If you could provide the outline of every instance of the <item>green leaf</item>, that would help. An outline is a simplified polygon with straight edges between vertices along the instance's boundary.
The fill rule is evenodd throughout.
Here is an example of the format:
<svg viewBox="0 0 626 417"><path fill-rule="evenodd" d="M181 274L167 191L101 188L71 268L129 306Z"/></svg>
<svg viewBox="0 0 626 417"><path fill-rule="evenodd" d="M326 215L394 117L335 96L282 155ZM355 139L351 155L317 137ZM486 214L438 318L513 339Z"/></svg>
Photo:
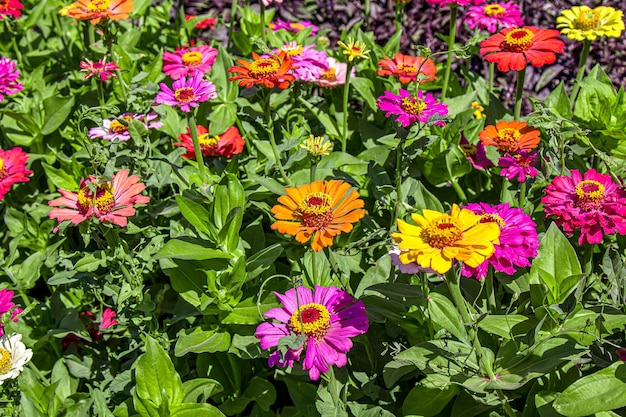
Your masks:
<svg viewBox="0 0 626 417"><path fill-rule="evenodd" d="M327 135L333 137L340 137L339 133L338 128L335 123L326 112L322 111L318 108L314 106L304 99L300 99L299 102L305 106L319 121L324 127Z"/></svg>
<svg viewBox="0 0 626 417"><path fill-rule="evenodd" d="M212 405L204 403L200 404L195 404L189 403L187 404L176 405L170 408L171 416L172 417L226 417L219 409Z"/></svg>
<svg viewBox="0 0 626 417"><path fill-rule="evenodd" d="M46 174L47 179L53 183L57 188L69 191L78 191L79 185L73 175L72 175L63 169L55 168L45 162L41 162L41 166L42 165Z"/></svg>
<svg viewBox="0 0 626 417"><path fill-rule="evenodd" d="M445 184L453 179L459 178L467 174L472 171L472 166L468 159L458 145L452 145L449 150L438 155L434 159L425 161L423 171L424 175L429 182L434 185L441 185Z"/></svg>
<svg viewBox="0 0 626 417"><path fill-rule="evenodd" d="M556 392L543 390L537 393L535 397L535 406L539 417L563 417L563 415L554 410L552 405L555 399L559 394Z"/></svg>
<svg viewBox="0 0 626 417"><path fill-rule="evenodd" d="M477 323L480 328L490 334L495 334L504 338L509 339L516 335L525 334L536 325L536 321L530 320L530 318L522 315L488 315Z"/></svg>
<svg viewBox="0 0 626 417"><path fill-rule="evenodd" d="M220 409L225 413L229 415L240 414L245 410L250 402L255 401L263 410L268 411L270 406L276 401L276 391L273 384L266 380L256 376L251 378L251 379L249 384L241 396L236 397L232 397L220 405Z"/></svg>
<svg viewBox="0 0 626 417"><path fill-rule="evenodd" d="M215 106L214 106L209 116L210 126L210 135L222 135L227 129L235 124L237 120L237 114L238 106L234 103L221 103Z"/></svg>
<svg viewBox="0 0 626 417"><path fill-rule="evenodd" d="M248 275L247 279L252 280L259 276L263 272L271 267L279 256L283 253L283 248L280 243L276 243L268 247L267 247L248 258L246 262L246 268Z"/></svg>
<svg viewBox="0 0 626 417"><path fill-rule="evenodd" d="M553 404L554 409L558 412L568 417L582 417L601 412L613 410L626 406L626 364L622 362L616 362L610 366L578 380L564 390L556 399Z"/></svg>
<svg viewBox="0 0 626 417"><path fill-rule="evenodd" d="M376 98L374 95L374 86L373 82L369 78L359 77L350 78L350 82L354 87L361 97L370 108L370 109L375 110L377 109L376 102Z"/></svg>
<svg viewBox="0 0 626 417"><path fill-rule="evenodd" d="M74 270L81 272L95 272L98 268L106 266L107 262L106 254L102 251L97 251L93 253L88 253L82 256L74 265Z"/></svg>
<svg viewBox="0 0 626 417"><path fill-rule="evenodd" d="M208 210L207 210L200 204L190 199L180 195L176 195L176 202L181 211L182 214L187 221L199 231L208 236L213 237L214 233L210 229L211 222Z"/></svg>
<svg viewBox="0 0 626 417"><path fill-rule="evenodd" d="M554 112L558 115L564 118L568 119L572 117L572 107L571 102L569 96L565 90L563 82L560 82L558 86L551 92L549 96L545 99L544 104L547 108Z"/></svg>
<svg viewBox="0 0 626 417"><path fill-rule="evenodd" d="M54 132L63 124L70 114L75 102L75 95L71 95L67 97L59 97L55 96L47 98L43 101L45 116L44 124L41 130L41 134L48 135Z"/></svg>
<svg viewBox="0 0 626 417"><path fill-rule="evenodd" d="M404 416L410 416L433 417L440 413L457 394L459 390L458 386L450 383L446 385L440 384L439 378L428 376L425 379L421 380L419 384L410 391L403 404L402 408Z"/></svg>
<svg viewBox="0 0 626 417"><path fill-rule="evenodd" d="M184 402L204 402L213 395L223 391L223 387L218 381L208 378L196 378L183 382Z"/></svg>
<svg viewBox="0 0 626 417"><path fill-rule="evenodd" d="M178 333L177 337L177 341L175 349L175 355L179 357L187 354L188 353L203 353L207 352L211 353L223 351L227 351L230 345L231 337L229 333L219 332L215 329L211 330L204 330L200 327L196 327L192 331L188 333L184 330Z"/></svg>
<svg viewBox="0 0 626 417"><path fill-rule="evenodd" d="M463 321L460 314L452 302L448 298L441 294L434 292L430 294L428 301L428 309L431 320L439 326L443 328L460 340L469 344L468 337Z"/></svg>
<svg viewBox="0 0 626 417"><path fill-rule="evenodd" d="M363 295L367 288L373 285L387 282L389 278L391 270L391 259L388 254L384 254L377 260L376 264L368 269L363 277L360 281L354 295L357 300Z"/></svg>
<svg viewBox="0 0 626 417"><path fill-rule="evenodd" d="M154 259L168 258L190 260L230 259L231 255L216 249L207 248L201 245L178 239L172 239L166 243L162 249L154 256Z"/></svg>

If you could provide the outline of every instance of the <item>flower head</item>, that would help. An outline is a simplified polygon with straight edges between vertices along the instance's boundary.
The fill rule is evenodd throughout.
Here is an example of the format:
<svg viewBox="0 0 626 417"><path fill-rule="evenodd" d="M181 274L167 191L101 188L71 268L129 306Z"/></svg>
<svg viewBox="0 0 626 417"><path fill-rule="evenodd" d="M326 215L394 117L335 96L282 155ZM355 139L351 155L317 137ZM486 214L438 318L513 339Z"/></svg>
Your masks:
<svg viewBox="0 0 626 417"><path fill-rule="evenodd" d="M524 151L520 151L519 153L508 154L498 159L498 166L501 167L500 175L511 180L515 179L519 182L525 182L528 177L533 178L537 175L537 171L534 167L537 153L531 153Z"/></svg>
<svg viewBox="0 0 626 417"><path fill-rule="evenodd" d="M521 17L519 6L512 1L504 3L500 2L496 3L478 6L473 6L466 12L465 21L470 29L477 28L481 30L486 30L491 33L495 33L499 30L506 28L523 26L524 23Z"/></svg>
<svg viewBox="0 0 626 417"><path fill-rule="evenodd" d="M481 142L475 145L468 143L470 142L462 135L459 145L461 149L472 165L476 169L480 169L484 170L488 167L493 166L493 164L489 158L487 157L484 145Z"/></svg>
<svg viewBox="0 0 626 417"><path fill-rule="evenodd" d="M324 156L329 155L333 148L333 144L322 136L318 136L310 135L300 146L300 148L305 149L308 153L310 158L314 159L318 159Z"/></svg>
<svg viewBox="0 0 626 417"><path fill-rule="evenodd" d="M99 325L99 329L106 329L118 324L117 320L116 319L116 312L110 308L107 308L103 311L101 320Z"/></svg>
<svg viewBox="0 0 626 417"><path fill-rule="evenodd" d="M420 78L419 82L422 83L435 80L435 75L437 71L435 64L432 60L421 57L416 57L395 53L393 60L387 57L383 57L378 63L379 69L376 73L381 76L396 76L402 84L407 84L416 81L419 73Z"/></svg>
<svg viewBox="0 0 626 417"><path fill-rule="evenodd" d="M295 237L298 242L305 244L312 238L311 247L316 252L333 244L333 238L343 232L351 232L353 224L365 216L364 203L356 189L351 191L351 185L341 180L332 180L330 181L318 181L285 190L287 194L279 197L278 204L272 207L271 212L277 220L271 225L271 229Z"/></svg>
<svg viewBox="0 0 626 417"><path fill-rule="evenodd" d="M608 174L602 174L590 168L583 176L578 170L571 170L571 176L556 176L545 190L546 195L540 200L543 204L546 217L553 217L556 224L563 229L567 236L571 236L576 231L580 230L579 244L587 243L596 244L602 242L603 236L617 233L621 235L626 234L626 192L621 184L616 184Z"/></svg>
<svg viewBox="0 0 626 417"><path fill-rule="evenodd" d="M135 214L134 205L149 203L150 197L140 195L146 186L139 181L139 176L129 176L129 170L120 170L113 177L111 181L102 181L94 176L90 176L86 179L82 179L80 183L80 189L77 193L59 189L62 197L49 201L48 205L54 208L48 213L49 218L58 220L58 224L54 231L58 231L58 227L64 220L70 220L73 226L92 218L97 218L102 222L115 224L121 227L127 226L127 218Z"/></svg>
<svg viewBox="0 0 626 417"><path fill-rule="evenodd" d="M562 11L560 16L557 17L557 28L570 39L579 41L588 40L594 40L599 37L619 37L625 28L622 11L611 7L601 6L593 8L584 5L580 6L574 6L570 9Z"/></svg>
<svg viewBox="0 0 626 417"><path fill-rule="evenodd" d="M468 277L473 276L479 280L486 276L490 264L497 271L503 272L508 275L513 275L517 268L527 267L531 265L530 259L536 258L539 243L535 224L529 215L525 214L521 208L513 208L507 203L491 206L485 203L470 203L465 208L480 216L480 223L496 223L500 229L499 243L494 244L495 250L494 254L476 267L472 267L464 263L461 274Z"/></svg>
<svg viewBox="0 0 626 417"><path fill-rule="evenodd" d="M191 111L191 107L198 107L199 103L217 98L216 87L211 82L203 80L203 74L197 71L192 77L188 78L184 77L174 81L171 89L164 83L160 83L161 92L158 93L155 99L156 103L168 105L174 107L179 107L183 112L187 112Z"/></svg>
<svg viewBox="0 0 626 417"><path fill-rule="evenodd" d="M15 333L9 336L4 335L0 338L0 386L6 379L14 379L23 371L24 365L32 359L32 350L26 348L21 339L23 335Z"/></svg>
<svg viewBox="0 0 626 417"><path fill-rule="evenodd" d="M245 143L236 126L229 127L223 134L219 135L210 136L208 128L197 124L196 129L202 155L207 156L231 158L244 150ZM180 146L186 148L186 153L182 155L183 158L194 159L196 155L189 127L187 127L187 133L181 134L178 138L179 142L174 143L174 146Z"/></svg>
<svg viewBox="0 0 626 417"><path fill-rule="evenodd" d="M479 134L479 138L484 146L493 146L503 153L512 153L524 150L529 151L536 148L540 141L540 131L531 126L527 126L526 122L513 121L509 122L505 121L501 121L493 125L486 126Z"/></svg>
<svg viewBox="0 0 626 417"><path fill-rule="evenodd" d="M292 60L282 51L276 55L265 57L260 56L253 52L253 61L249 62L242 59L235 60L241 65L230 67L227 72L237 73L239 75L229 78L229 81L238 81L240 86L244 86L245 88L249 88L257 84L261 84L269 88L277 87L281 89L285 89L289 87L290 83L294 81L295 77L292 72L293 67Z"/></svg>
<svg viewBox="0 0 626 417"><path fill-rule="evenodd" d="M0 201L2 201L7 192L11 189L12 185L17 183L29 181L33 171L26 169L26 163L28 156L21 148L16 147L6 151L1 149L0 150Z"/></svg>
<svg viewBox="0 0 626 417"><path fill-rule="evenodd" d="M351 63L355 58L362 59L369 59L368 53L371 51L366 49L366 45L362 42L349 37L347 45L341 41L338 42L338 44L342 49L343 54L348 56L348 59Z"/></svg>
<svg viewBox="0 0 626 417"><path fill-rule="evenodd" d="M392 264L393 266L397 266L400 272L406 274L416 274L420 272L432 273L436 273L435 271L429 268L424 268L420 266L415 262L403 263L400 260L400 254L403 252L396 246L392 246L391 250L388 253L391 258Z"/></svg>
<svg viewBox="0 0 626 417"><path fill-rule="evenodd" d="M404 128L416 122L423 123L428 123L434 120L434 124L440 126L446 124L440 118L447 116L448 110L446 105L439 102L429 93L424 96L422 90L419 91L417 96L412 96L408 90L400 88L399 95L394 94L386 90L384 96L378 97L377 106L380 110L386 111L386 117L393 115L399 115L396 119Z"/></svg>
<svg viewBox="0 0 626 417"><path fill-rule="evenodd" d="M293 66L292 71L296 80L300 81L313 82L320 78L329 68L327 61L328 56L325 52L314 49L315 45L308 45L304 46L298 45L294 40L283 46L280 50L273 51L276 53L283 52L292 60Z"/></svg>
<svg viewBox="0 0 626 417"><path fill-rule="evenodd" d="M4 94L9 95L15 94L23 90L23 85L17 81L20 75L20 70L16 69L16 61L4 57L0 57L0 102L4 102Z"/></svg>
<svg viewBox="0 0 626 417"><path fill-rule="evenodd" d="M116 119L103 119L102 123L102 127L94 127L89 130L89 138L92 139L100 138L111 141L117 140L122 141L128 141L131 137L129 130L129 125L133 123L134 119L140 121L146 129L160 128L164 124L160 122L153 122L158 116L156 113L152 112L148 114L123 113Z"/></svg>
<svg viewBox="0 0 626 417"><path fill-rule="evenodd" d="M471 5L478 5L483 4L486 0L426 0L427 4L432 5L438 5L442 8L448 5L466 6Z"/></svg>
<svg viewBox="0 0 626 417"><path fill-rule="evenodd" d="M519 71L525 68L528 63L536 67L540 67L546 64L554 63L556 59L556 53L564 52L564 43L558 39L560 32L556 30L540 29L531 25L518 28L507 28L485 40L481 41L480 55L489 62L497 63L500 71L507 72L511 70Z"/></svg>
<svg viewBox="0 0 626 417"><path fill-rule="evenodd" d="M183 77L193 76L197 73L204 74L210 71L216 59L218 50L207 45L200 45L187 48L177 48L174 53L166 51L163 54L163 72L174 80L177 80Z"/></svg>
<svg viewBox="0 0 626 417"><path fill-rule="evenodd" d="M416 263L419 267L430 269L440 274L447 272L452 266L455 259L475 268L495 253L494 244L499 243L500 229L498 225L490 222L480 223L480 217L469 210L459 208L455 203L450 214L424 209L421 215L415 213L410 216L417 225L412 225L399 219L397 223L399 232L393 233L392 237L400 250L399 259L402 264Z"/></svg>
<svg viewBox="0 0 626 417"><path fill-rule="evenodd" d="M78 20L90 20L90 23L95 25L99 23L103 20L111 19L116 21L122 19L127 19L129 15L134 9L133 0L78 0L70 5L64 10L67 16L73 17Z"/></svg>
<svg viewBox="0 0 626 417"><path fill-rule="evenodd" d="M345 366L347 362L346 354L352 347L351 338L367 332L369 324L362 301L356 302L347 292L336 287L324 287L316 286L313 291L305 287L292 288L284 294L274 293L283 306L269 310L263 315L276 321L262 323L257 327L255 335L260 341L261 349L277 347L281 339L294 334L305 339L299 348L289 348L283 358L278 350L269 355L269 366L292 367L304 352L302 368L309 371L309 377L313 380L317 380L321 373L329 371L329 366L335 365L339 367Z"/></svg>
<svg viewBox="0 0 626 417"><path fill-rule="evenodd" d="M199 29L207 29L205 28L213 29L217 20L217 19L213 17L209 17L199 20L196 24L195 22L194 28ZM198 17L197 15L189 15L185 14L185 20L188 21L192 19L194 19Z"/></svg>
<svg viewBox="0 0 626 417"><path fill-rule="evenodd" d="M14 308L15 304L12 300L14 296L14 292L5 288L0 290L0 315L3 315L4 313L11 312L11 316L10 319L15 322L19 321L18 320L18 316L23 310L18 307ZM0 325L0 336L4 336L4 328L1 322Z"/></svg>
<svg viewBox="0 0 626 417"><path fill-rule="evenodd" d="M121 69L113 62L106 63L106 55L104 58L98 61L94 62L88 59L80 62L81 71L86 71L87 73L84 78L87 79L94 75L99 76L102 81L104 82L108 81L109 77L115 77L115 75L111 72Z"/></svg>
<svg viewBox="0 0 626 417"><path fill-rule="evenodd" d="M328 66L328 70L323 70L319 77L315 82L318 85L324 88L330 88L345 84L347 72L347 63L340 62L331 57L327 57L326 62ZM351 78L356 76L356 72L354 67L351 68Z"/></svg>
<svg viewBox="0 0 626 417"><path fill-rule="evenodd" d="M473 112L475 119L479 120L485 118L485 116L483 113L485 109L484 108L478 101L473 101L471 104L471 108L475 110Z"/></svg>
<svg viewBox="0 0 626 417"><path fill-rule="evenodd" d="M12 16L13 18L17 18L21 15L21 11L24 7L19 0L0 0L0 20L2 20L4 16Z"/></svg>
<svg viewBox="0 0 626 417"><path fill-rule="evenodd" d="M282 4L283 0L262 0L262 4L266 7L270 6L273 2L278 4Z"/></svg>
<svg viewBox="0 0 626 417"><path fill-rule="evenodd" d="M276 21L271 23L268 25L271 30L276 31L283 29L293 33L297 33L307 28L311 28L310 36L315 36L319 29L316 25L308 21L293 22L277 19Z"/></svg>

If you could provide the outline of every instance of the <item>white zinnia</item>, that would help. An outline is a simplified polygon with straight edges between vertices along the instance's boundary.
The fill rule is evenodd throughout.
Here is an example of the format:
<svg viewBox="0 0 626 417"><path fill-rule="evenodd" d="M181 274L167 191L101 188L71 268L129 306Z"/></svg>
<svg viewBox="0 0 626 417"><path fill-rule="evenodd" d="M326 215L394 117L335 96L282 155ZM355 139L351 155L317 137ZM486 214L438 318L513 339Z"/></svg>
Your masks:
<svg viewBox="0 0 626 417"><path fill-rule="evenodd" d="M5 335L0 338L0 385L7 379L15 379L22 371L25 364L31 360L32 356L32 350L27 348L21 341L22 335L15 333L9 336Z"/></svg>

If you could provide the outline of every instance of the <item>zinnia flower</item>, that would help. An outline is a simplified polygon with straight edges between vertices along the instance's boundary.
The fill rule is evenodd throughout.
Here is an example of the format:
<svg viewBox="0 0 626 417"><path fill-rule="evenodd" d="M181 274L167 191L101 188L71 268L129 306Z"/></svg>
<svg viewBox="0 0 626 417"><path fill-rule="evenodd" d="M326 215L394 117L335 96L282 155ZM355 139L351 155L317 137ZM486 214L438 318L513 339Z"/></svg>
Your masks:
<svg viewBox="0 0 626 417"><path fill-rule="evenodd" d="M97 341L102 340L103 336L100 330L110 328L118 324L115 311L107 307L103 312L100 319L100 323L96 326L97 319L96 314L90 311L84 311L79 314L79 317L85 326L90 336L92 341ZM68 333L62 340L62 345L63 349L67 349L72 343L79 352L82 350L81 343L85 345L91 344L91 342L80 337L73 333Z"/></svg>
<svg viewBox="0 0 626 417"><path fill-rule="evenodd" d="M139 176L129 176L129 170L120 170L113 177L111 181L102 181L94 176L89 176L86 180L82 179L80 183L80 189L77 193L59 189L62 196L49 202L48 206L61 208L53 208L48 215L50 219L56 219L58 223L54 230L55 233L62 221L69 220L74 225L95 217L102 222L115 224L121 227L127 226L127 218L135 214L134 205L145 204L149 202L150 198L139 194L147 187L139 181Z"/></svg>
<svg viewBox="0 0 626 417"><path fill-rule="evenodd" d="M271 208L271 212L277 220L271 225L271 229L295 237L298 242L305 244L312 238L311 247L316 252L333 244L333 238L343 232L351 232L353 224L365 216L364 203L356 189L350 192L351 185L341 180L332 180L330 181L317 181L310 184L305 184L295 188L286 188L287 195L278 197L278 204Z"/></svg>
<svg viewBox="0 0 626 417"><path fill-rule="evenodd" d="M319 159L323 156L329 155L333 148L333 144L322 136L318 136L310 135L299 147L306 150L310 158L315 159Z"/></svg>
<svg viewBox="0 0 626 417"><path fill-rule="evenodd" d="M416 274L420 272L432 273L436 273L435 271L429 268L424 268L413 262L405 264L401 262L399 257L402 252L397 246L392 246L391 250L388 253L391 258L392 264L393 266L397 266L400 272L406 274Z"/></svg>
<svg viewBox="0 0 626 417"><path fill-rule="evenodd" d="M462 274L467 277L474 277L481 281L487 274L489 265L493 266L496 271L503 272L508 275L513 275L517 268L532 266L530 260L536 257L539 243L535 224L529 215L525 214L521 208L513 208L507 203L491 206L485 203L470 203L465 208L480 216L480 223L495 223L500 229L499 243L494 243L495 253L480 264L474 268L464 263L462 269Z"/></svg>
<svg viewBox="0 0 626 417"><path fill-rule="evenodd" d="M571 9L563 10L556 20L558 29L561 29L561 33L565 35L570 39L579 41L588 40L594 40L599 37L619 37L625 28L623 20L623 12L610 7L600 6L592 9L584 5L579 6L573 6Z"/></svg>
<svg viewBox="0 0 626 417"><path fill-rule="evenodd" d="M402 84L407 84L417 79L417 75L420 74L420 83L436 80L435 75L437 71L435 64L432 60L421 57L416 57L395 53L393 60L387 57L383 57L377 64L381 68L377 71L377 75L384 76L388 76L392 75L398 78Z"/></svg>
<svg viewBox="0 0 626 417"><path fill-rule="evenodd" d="M20 307L15 308L15 303L11 302L14 296L14 292L5 288L0 290L0 316L7 312L11 312L11 320L17 323L18 319L18 315L24 311ZM4 327L0 321L0 336L4 336Z"/></svg>
<svg viewBox="0 0 626 417"><path fill-rule="evenodd" d="M422 90L419 90L417 96L412 96L408 90L400 88L399 95L394 94L387 90L385 91L385 95L378 97L377 103L377 107L383 111L386 111L386 117L393 115L399 115L395 120L401 124L405 128L416 122L425 124L434 120L435 125L442 126L446 123L439 119L447 116L448 112L447 105L437 102L435 98L428 92L424 98Z"/></svg>
<svg viewBox="0 0 626 417"><path fill-rule="evenodd" d="M473 112L475 119L479 120L485 118L485 116L483 113L485 109L484 108L479 102L475 101L474 100L471 104L471 108L475 110Z"/></svg>
<svg viewBox="0 0 626 417"><path fill-rule="evenodd" d="M26 348L21 339L23 335L15 333L9 336L3 335L0 339L0 386L6 379L14 379L23 371L24 365L32 359L32 350Z"/></svg>
<svg viewBox="0 0 626 417"><path fill-rule="evenodd" d="M528 177L533 178L537 175L537 171L534 167L537 153L530 153L525 151L521 151L513 154L508 154L498 159L498 166L501 167L500 175L511 180L515 179L519 182L525 182Z"/></svg>
<svg viewBox="0 0 626 417"><path fill-rule="evenodd" d="M218 50L207 45L201 45L188 48L177 48L174 53L166 51L163 54L163 72L174 80L177 80L183 77L193 76L197 73L204 74L210 71L216 59Z"/></svg>
<svg viewBox="0 0 626 417"><path fill-rule="evenodd" d="M106 329L118 324L117 320L115 319L116 317L116 312L110 308L106 308L103 312L99 327L99 329Z"/></svg>
<svg viewBox="0 0 626 417"><path fill-rule="evenodd" d="M283 52L273 56L267 57L262 57L252 51L253 61L250 62L240 59L235 60L241 65L229 68L228 72L240 74L230 78L229 81L238 81L240 86L244 86L245 88L249 88L257 84L261 84L269 88L278 87L282 89L288 88L291 82L295 81L295 76L290 72L292 68L292 60Z"/></svg>
<svg viewBox="0 0 626 417"><path fill-rule="evenodd" d="M138 120L144 125L146 129L158 128L164 125L160 122L153 122L158 116L158 114L153 112L146 114L124 113L116 119L111 120L107 119L103 119L102 123L102 127L94 127L89 130L89 138L92 139L100 138L111 141L117 140L122 141L126 141L130 140L131 136L129 132L129 125L133 123L134 120Z"/></svg>
<svg viewBox="0 0 626 417"><path fill-rule="evenodd" d="M521 17L519 6L511 1L504 3L497 3L480 6L473 6L465 13L465 21L470 29L477 28L481 30L486 30L491 33L495 33L499 30L506 28L523 26L524 23Z"/></svg>
<svg viewBox="0 0 626 417"><path fill-rule="evenodd" d="M297 33L306 28L311 28L310 36L315 36L318 31L318 27L312 23L308 21L292 22L278 19L274 22L272 22L268 25L271 30L276 31L283 29L293 33Z"/></svg>
<svg viewBox="0 0 626 417"><path fill-rule="evenodd" d="M508 153L517 152L522 150L529 151L537 147L540 141L540 131L531 126L527 126L526 122L513 121L509 122L505 121L500 121L493 125L486 126L478 135L481 141L484 146L495 146L501 153Z"/></svg>
<svg viewBox="0 0 626 417"><path fill-rule="evenodd" d="M17 81L20 75L20 71L16 67L16 61L4 57L0 57L0 102L4 102L4 94L9 95L15 94L23 90L23 85Z"/></svg>
<svg viewBox="0 0 626 417"><path fill-rule="evenodd" d="M626 362L626 348L618 348L616 351L616 352L618 356L619 360L624 361Z"/></svg>
<svg viewBox="0 0 626 417"><path fill-rule="evenodd" d="M486 154L485 147L480 142L476 145L470 144L468 140L462 135L459 145L461 149L472 165L476 169L481 169L483 170L489 167L493 166L493 164Z"/></svg>
<svg viewBox="0 0 626 417"><path fill-rule="evenodd" d="M7 192L11 189L12 185L21 182L28 182L33 171L26 169L26 163L28 156L19 146L6 151L1 149L0 150L0 201L2 201Z"/></svg>
<svg viewBox="0 0 626 417"><path fill-rule="evenodd" d="M438 5L442 8L448 5L450 5L455 4L459 6L478 5L482 4L486 1L484 0L426 0L427 4L432 5Z"/></svg>
<svg viewBox="0 0 626 417"><path fill-rule="evenodd" d="M571 236L575 231L580 230L579 245L586 243L597 244L602 242L603 236L617 233L621 235L626 234L626 192L621 184L614 183L610 175L598 173L594 169L590 169L583 175L577 170L571 170L571 176L556 176L545 190L546 194L540 201L544 204L545 217L553 217L556 224L563 229L567 236Z"/></svg>
<svg viewBox="0 0 626 417"><path fill-rule="evenodd" d="M202 156L210 156L230 158L242 152L244 148L245 143L236 126L229 127L222 135L209 136L208 128L197 124L196 128ZM196 155L189 127L187 127L187 133L181 134L177 139L181 142L174 143L174 146L184 146L187 152L181 156L188 159L194 159Z"/></svg>
<svg viewBox="0 0 626 417"><path fill-rule="evenodd" d="M331 57L327 57L326 62L328 66L328 70L323 70L319 78L315 82L318 86L325 88L330 88L345 84L347 72L347 63L340 62ZM351 68L351 78L356 76L356 72L354 67Z"/></svg>
<svg viewBox="0 0 626 417"><path fill-rule="evenodd" d="M88 71L84 78L87 79L94 75L98 75L103 82L108 81L109 77L115 77L115 75L111 72L121 69L113 62L106 63L106 55L104 58L98 61L94 62L88 59L80 62L81 71Z"/></svg>
<svg viewBox="0 0 626 417"><path fill-rule="evenodd" d="M268 366L292 367L296 361L300 361L301 356L304 352L302 368L309 371L310 380L317 380L321 373L329 371L329 366L343 367L347 362L346 354L352 347L351 338L367 332L369 323L365 311L365 307L362 301L355 302L354 298L345 291L333 286L329 287L316 286L313 292L307 287L292 288L284 294L274 293L283 306L271 309L264 313L265 317L276 320L275 322L264 322L257 327L255 335L259 340L262 349L277 347L282 338L295 334L304 338L302 345L296 349L289 347L284 358L278 350L269 355Z"/></svg>
<svg viewBox="0 0 626 417"><path fill-rule="evenodd" d="M263 5L266 7L267 7L272 4L272 2L279 4L282 4L283 0L262 0Z"/></svg>
<svg viewBox="0 0 626 417"><path fill-rule="evenodd" d="M304 46L298 45L294 40L283 46L280 50L273 51L275 53L284 52L292 61L293 66L292 71L296 80L300 81L313 82L320 78L324 72L330 70L327 61L328 55L324 52L314 49L315 45L310 45Z"/></svg>
<svg viewBox="0 0 626 417"><path fill-rule="evenodd" d="M217 19L213 17L210 17L199 20L197 23L194 24L194 28L199 29L207 29L205 28L213 29ZM185 20L188 21L197 18L197 15L189 15L185 14Z"/></svg>
<svg viewBox="0 0 626 417"><path fill-rule="evenodd" d="M496 223L489 222L485 223L480 222L480 217L469 210L460 208L454 203L450 214L424 209L421 215L415 213L410 216L417 225L412 225L399 219L397 223L399 232L393 233L392 237L401 251L399 255L400 262L404 264L414 263L423 268L428 268L439 274L443 274L452 268L454 260L459 260L474 268L481 264L495 252L494 244L499 244L500 228Z"/></svg>
<svg viewBox="0 0 626 417"><path fill-rule="evenodd" d="M129 18L129 13L134 10L133 0L78 0L70 5L65 11L67 15L78 20L90 20L90 23L96 25L102 20L110 19L115 21Z"/></svg>
<svg viewBox="0 0 626 417"><path fill-rule="evenodd" d="M0 20L2 20L4 16L12 16L13 18L17 18L21 15L21 11L24 7L19 0L0 0Z"/></svg>
<svg viewBox="0 0 626 417"><path fill-rule="evenodd" d="M203 80L203 74L197 71L192 77L188 79L184 77L173 82L172 90L164 83L160 83L161 92L158 93L155 99L156 103L168 105L174 107L179 107L183 112L187 112L191 111L191 107L198 107L199 103L217 98L216 87L211 82Z"/></svg>
<svg viewBox="0 0 626 417"><path fill-rule="evenodd" d="M343 54L348 56L348 60L351 62L355 59L369 59L369 55L367 54L371 51L366 49L366 44L358 40L348 37L348 44L341 42L343 41L338 41L338 45L341 47Z"/></svg>
<svg viewBox="0 0 626 417"><path fill-rule="evenodd" d="M507 28L485 40L481 41L480 55L489 62L498 64L498 69L506 73L510 70L519 71L525 68L528 63L536 67L540 67L546 64L554 63L556 59L556 53L564 52L564 43L558 39L560 32L556 30L541 29L531 26L526 26L519 28Z"/></svg>

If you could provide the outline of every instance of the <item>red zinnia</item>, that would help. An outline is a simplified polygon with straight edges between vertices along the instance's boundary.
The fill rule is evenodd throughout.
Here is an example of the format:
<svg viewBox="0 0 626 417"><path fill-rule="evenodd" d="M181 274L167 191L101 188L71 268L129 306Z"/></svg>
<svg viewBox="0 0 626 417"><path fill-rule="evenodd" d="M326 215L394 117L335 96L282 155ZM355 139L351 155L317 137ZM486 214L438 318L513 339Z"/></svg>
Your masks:
<svg viewBox="0 0 626 417"><path fill-rule="evenodd" d="M293 66L291 60L284 51L280 51L277 55L266 57L262 57L253 52L253 61L251 62L240 59L235 60L241 65L231 67L228 72L239 73L234 77L229 78L229 81L239 80L239 85L249 88L256 84L262 84L269 88L277 86L281 89L287 89L290 83L294 81L295 77L292 73Z"/></svg>
<svg viewBox="0 0 626 417"><path fill-rule="evenodd" d="M25 169L28 156L21 148L16 147L8 150L4 150L0 149L0 202L4 199L5 194L10 190L13 184L29 181L33 171Z"/></svg>
<svg viewBox="0 0 626 417"><path fill-rule="evenodd" d="M564 43L557 38L561 33L557 30L540 29L532 26L525 26L520 28L507 28L485 40L481 42L480 55L489 62L498 64L498 70L505 72L510 70L519 71L525 68L528 63L538 67L556 62L556 53L564 52Z"/></svg>
<svg viewBox="0 0 626 417"><path fill-rule="evenodd" d="M420 83L432 81L436 78L435 75L437 71L435 64L432 60L421 57L416 57L395 53L393 60L387 57L383 57L377 64L381 68L377 71L377 75L384 76L388 76L392 75L398 77L402 84L407 84L412 81L416 80L418 74L422 75Z"/></svg>
<svg viewBox="0 0 626 417"><path fill-rule="evenodd" d="M235 155L241 153L245 145L245 143L238 130L235 126L230 127L221 135L210 136L207 128L203 126L197 125L196 128L202 156L221 156L227 158L231 158ZM196 155L189 127L187 127L187 133L181 134L177 139L181 142L174 143L174 146L184 146L187 152L181 156L188 159L194 159Z"/></svg>

